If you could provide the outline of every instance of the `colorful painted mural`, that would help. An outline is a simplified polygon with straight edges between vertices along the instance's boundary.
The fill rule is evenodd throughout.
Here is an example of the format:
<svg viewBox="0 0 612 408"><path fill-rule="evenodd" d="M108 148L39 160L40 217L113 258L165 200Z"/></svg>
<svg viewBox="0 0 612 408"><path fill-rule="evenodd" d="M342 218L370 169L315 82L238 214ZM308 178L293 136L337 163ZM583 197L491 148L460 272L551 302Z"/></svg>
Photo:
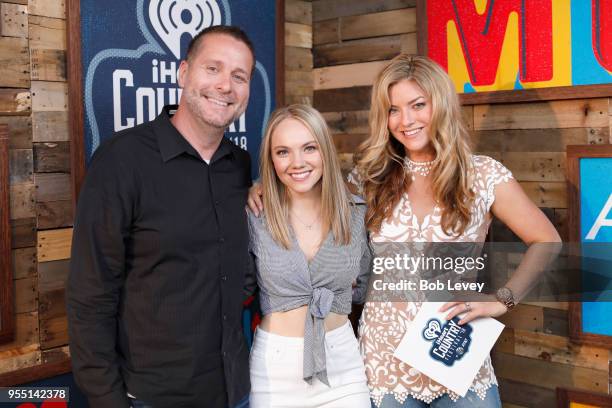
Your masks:
<svg viewBox="0 0 612 408"><path fill-rule="evenodd" d="M456 86L457 91L462 93L612 83L612 0L427 0L426 5L427 27L427 54L447 69Z"/></svg>

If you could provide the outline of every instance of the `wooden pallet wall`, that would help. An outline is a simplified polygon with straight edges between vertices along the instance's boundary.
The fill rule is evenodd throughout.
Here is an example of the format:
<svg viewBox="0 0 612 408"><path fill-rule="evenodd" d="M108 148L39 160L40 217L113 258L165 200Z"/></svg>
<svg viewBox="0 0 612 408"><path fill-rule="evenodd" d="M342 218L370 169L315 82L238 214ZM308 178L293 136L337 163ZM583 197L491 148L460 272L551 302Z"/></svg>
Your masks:
<svg viewBox="0 0 612 408"><path fill-rule="evenodd" d="M285 0L285 104L298 103L312 104L313 90L313 74L312 37L313 33L312 24L312 2L299 0Z"/></svg>
<svg viewBox="0 0 612 408"><path fill-rule="evenodd" d="M345 169L352 165L352 154L357 146L367 135L371 85L377 72L394 56L401 52L416 53L416 19L415 0L318 0L313 2L313 69L314 106L322 111L330 126ZM464 115L471 133L475 151L496 158L509 168L531 198L554 223L564 240L568 240L567 219L567 193L565 181L565 149L568 144L612 144L612 101L608 98L596 98L539 102L463 106ZM493 356L495 371L500 382L502 399L505 407L556 407L555 387L572 387L605 393L609 392L611 381L610 363L612 356L609 350L572 344L568 337L568 303L531 303L522 305L502 318L507 327L497 344ZM496 221L491 231L496 241L515 241L517 237Z"/></svg>
<svg viewBox="0 0 612 408"><path fill-rule="evenodd" d="M64 299L64 281L67 275L72 221L66 73L66 40L64 0L3 0L0 4L0 122L9 126L10 206L12 237L12 260L15 296L16 334L13 342L0 345L0 374L63 359L67 354L67 332Z"/></svg>

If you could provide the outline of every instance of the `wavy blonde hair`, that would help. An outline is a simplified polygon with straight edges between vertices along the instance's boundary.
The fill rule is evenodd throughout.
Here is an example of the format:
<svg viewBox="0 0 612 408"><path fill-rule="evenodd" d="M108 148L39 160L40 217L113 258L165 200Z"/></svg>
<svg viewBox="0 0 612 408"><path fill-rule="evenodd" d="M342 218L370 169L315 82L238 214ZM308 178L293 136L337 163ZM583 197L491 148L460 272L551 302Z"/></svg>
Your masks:
<svg viewBox="0 0 612 408"><path fill-rule="evenodd" d="M285 186L280 180L276 173L272 159L272 135L280 123L287 119L295 119L304 125L313 136L318 145L323 165L322 180L321 215L324 237L330 229L337 245L347 245L350 241L350 209L351 197L344 183L340 165L330 132L323 117L316 109L304 104L294 104L275 110L271 115L260 147L260 168L267 227L277 243L289 250L291 240L288 226L290 197Z"/></svg>
<svg viewBox="0 0 612 408"><path fill-rule="evenodd" d="M413 80L423 91L432 107L432 114L430 122L430 141L436 153L436 159L431 171L434 199L442 211L441 226L445 233L459 235L464 232L470 221L470 207L475 197L470 187L471 173L469 136L463 122L459 100L449 76L439 65L426 57L401 54L393 59L378 75L373 85L369 118L370 136L359 147L355 157L356 170L363 181L364 194L367 203L366 224L371 231L379 232L383 221L391 216L394 209L411 182L403 167L405 152L403 145L392 136L388 128L388 118L390 106L389 90L395 84L403 80Z"/></svg>

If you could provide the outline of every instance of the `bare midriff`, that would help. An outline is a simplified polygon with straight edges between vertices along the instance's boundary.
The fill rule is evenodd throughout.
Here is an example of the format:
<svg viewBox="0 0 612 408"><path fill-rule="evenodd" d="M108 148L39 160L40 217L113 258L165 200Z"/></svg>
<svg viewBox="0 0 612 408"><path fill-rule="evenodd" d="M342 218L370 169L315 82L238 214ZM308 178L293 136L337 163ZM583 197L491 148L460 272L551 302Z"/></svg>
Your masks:
<svg viewBox="0 0 612 408"><path fill-rule="evenodd" d="M307 318L308 310L307 305L284 312L274 312L264 316L260 325L261 329L269 333L283 336L294 337L304 337L305 318ZM347 315L338 314L330 312L324 321L324 327L327 332L340 327L346 323L348 319Z"/></svg>

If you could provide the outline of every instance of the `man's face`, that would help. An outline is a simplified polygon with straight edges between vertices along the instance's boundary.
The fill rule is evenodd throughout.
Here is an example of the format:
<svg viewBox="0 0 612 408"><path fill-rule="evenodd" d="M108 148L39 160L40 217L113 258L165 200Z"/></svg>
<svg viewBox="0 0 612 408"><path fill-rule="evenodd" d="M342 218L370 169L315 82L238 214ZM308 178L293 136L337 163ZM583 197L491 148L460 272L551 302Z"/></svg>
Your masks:
<svg viewBox="0 0 612 408"><path fill-rule="evenodd" d="M181 62L179 70L179 85L183 87L181 104L185 104L191 114L199 121L209 126L220 129L225 129L245 111L248 102L251 71L254 64L253 57L247 45L225 34L209 34L204 37L190 60Z"/></svg>

